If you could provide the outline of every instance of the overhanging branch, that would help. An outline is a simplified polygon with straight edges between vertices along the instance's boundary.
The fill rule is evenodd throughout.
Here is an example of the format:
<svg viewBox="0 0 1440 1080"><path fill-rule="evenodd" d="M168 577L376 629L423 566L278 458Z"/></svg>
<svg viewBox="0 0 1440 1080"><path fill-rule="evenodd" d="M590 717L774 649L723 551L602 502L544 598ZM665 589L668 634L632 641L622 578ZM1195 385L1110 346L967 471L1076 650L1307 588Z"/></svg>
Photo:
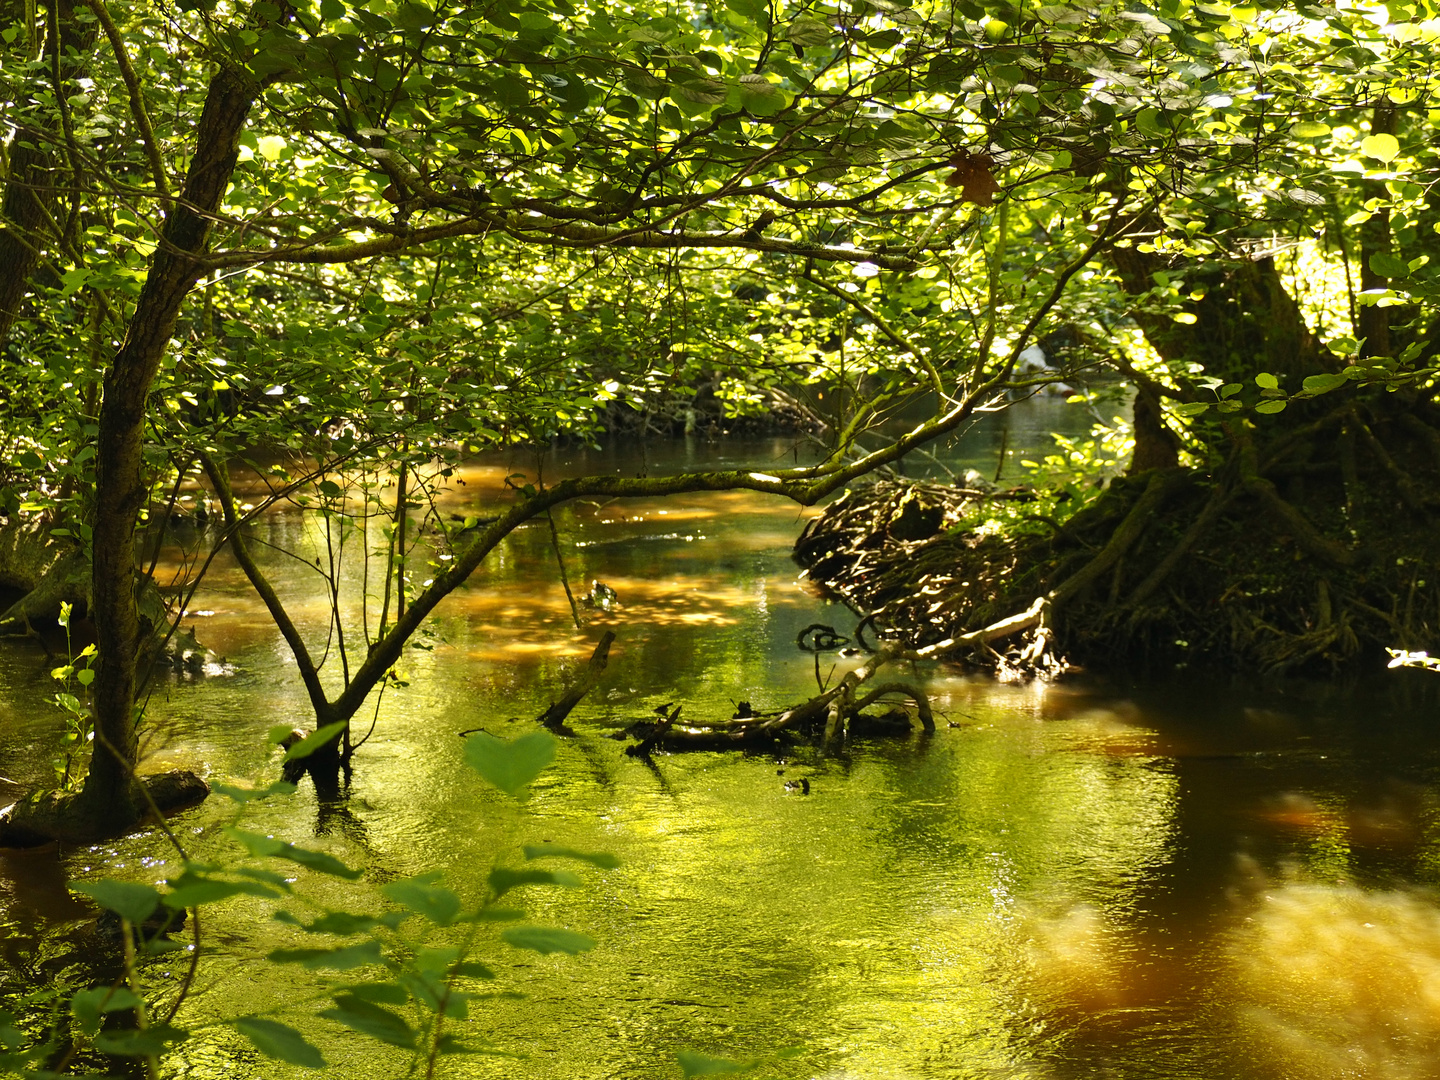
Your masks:
<svg viewBox="0 0 1440 1080"><path fill-rule="evenodd" d="M395 233L340 246L318 246L314 243L287 245L265 250L219 252L205 260L206 267L214 269L271 263L348 263L390 254L408 253L440 240L502 231L523 243L587 249L609 247L641 249L727 248L786 254L827 261L852 263L871 262L886 270L912 270L921 264L913 256L745 234L733 231L670 230L637 232L631 229L537 216L493 214Z"/></svg>

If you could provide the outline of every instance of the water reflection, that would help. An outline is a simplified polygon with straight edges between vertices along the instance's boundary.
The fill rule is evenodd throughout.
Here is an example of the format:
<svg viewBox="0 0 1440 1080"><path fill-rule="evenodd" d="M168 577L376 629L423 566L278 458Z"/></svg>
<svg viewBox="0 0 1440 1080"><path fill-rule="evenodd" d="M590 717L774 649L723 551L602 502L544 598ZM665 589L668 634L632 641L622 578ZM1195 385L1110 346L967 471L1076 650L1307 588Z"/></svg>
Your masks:
<svg viewBox="0 0 1440 1080"><path fill-rule="evenodd" d="M616 590L621 604L576 632L557 576L548 528L520 530L465 590L450 598L403 668L411 685L380 700L348 803L319 804L311 791L253 808L247 828L325 851L367 871L356 885L298 870L298 888L317 905L378 911L380 883L436 867L467 898L479 897L489 865L545 840L619 855L619 870L586 872L586 887L525 896L535 920L586 930L602 941L596 952L565 960L493 948L498 990L528 995L476 1003L464 1034L522 1054L523 1059L464 1058L449 1070L462 1077L670 1077L679 1046L740 1058L799 1044L807 1053L766 1069L776 1077L1206 1080L1217 1076L1409 1079L1432 1075L1440 1026L1440 909L1427 889L1440 883L1440 759L1428 724L1440 687L1417 672L1394 673L1377 691L1248 686L1209 681L1001 687L948 668L922 671L938 712L935 736L857 745L832 758L802 747L781 756L700 753L634 761L609 734L669 701L697 716L728 716L738 699L776 708L814 692L814 666L792 643L807 623L850 621L798 587L787 550L799 527L795 507L746 495L696 495L671 500L571 507L557 518L573 584L598 579ZM222 558L197 599L199 638L238 665L234 677L161 685L152 706L149 754L234 782L278 773L263 737L270 724L310 720L292 661L236 569ZM208 915L200 992L181 1020L207 1034L174 1063L174 1075L232 1080L301 1074L262 1058L215 1018L310 997L315 979L256 959L295 940L264 900L236 896ZM174 856L153 833L89 849L0 859L5 988L82 977L73 945L91 911L65 895L63 880L109 873L153 882L173 870ZM461 730L522 733L607 626L619 632L605 684L571 716L576 733L521 807L487 788L463 766ZM0 774L26 785L46 776L57 727L34 707L50 693L41 652L19 645L0 654ZM324 1047L333 1076L390 1075L400 1059L343 1035L309 1004L286 1016ZM328 614L312 568L271 551L271 563L309 630L322 634ZM229 807L219 798L176 819L190 854L205 860L225 851ZM500 495L509 462L466 473L455 504L475 513ZM315 523L280 514L266 524L272 543L314 551Z"/></svg>

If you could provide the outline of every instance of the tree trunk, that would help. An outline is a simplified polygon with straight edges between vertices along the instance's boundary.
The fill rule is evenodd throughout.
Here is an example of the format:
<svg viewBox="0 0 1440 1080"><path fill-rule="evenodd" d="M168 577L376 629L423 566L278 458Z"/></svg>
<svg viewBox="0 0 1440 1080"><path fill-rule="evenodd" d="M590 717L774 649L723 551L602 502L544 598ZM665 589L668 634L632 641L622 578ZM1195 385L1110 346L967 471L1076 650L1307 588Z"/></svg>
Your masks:
<svg viewBox="0 0 1440 1080"><path fill-rule="evenodd" d="M168 210L163 234L124 339L106 376L99 420L96 502L93 530L93 599L100 663L94 686L96 746L81 798L82 811L111 832L133 823L138 814L131 776L137 753L135 690L141 629L136 600L134 535L148 492L142 454L148 397L182 304L203 272L212 215L218 210L236 164L239 137L258 89L245 74L223 67L211 80L196 135L196 145L180 200Z"/></svg>

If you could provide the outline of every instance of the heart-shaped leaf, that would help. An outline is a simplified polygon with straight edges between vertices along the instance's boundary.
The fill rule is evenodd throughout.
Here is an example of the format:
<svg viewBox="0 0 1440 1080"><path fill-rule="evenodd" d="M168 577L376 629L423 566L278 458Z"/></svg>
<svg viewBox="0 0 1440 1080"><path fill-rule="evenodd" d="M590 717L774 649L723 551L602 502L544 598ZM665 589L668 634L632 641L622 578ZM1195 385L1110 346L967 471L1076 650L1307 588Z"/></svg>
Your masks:
<svg viewBox="0 0 1440 1080"><path fill-rule="evenodd" d="M507 742L482 731L468 738L465 749L466 760L485 780L513 797L530 784L553 759L557 742L548 732L536 731Z"/></svg>

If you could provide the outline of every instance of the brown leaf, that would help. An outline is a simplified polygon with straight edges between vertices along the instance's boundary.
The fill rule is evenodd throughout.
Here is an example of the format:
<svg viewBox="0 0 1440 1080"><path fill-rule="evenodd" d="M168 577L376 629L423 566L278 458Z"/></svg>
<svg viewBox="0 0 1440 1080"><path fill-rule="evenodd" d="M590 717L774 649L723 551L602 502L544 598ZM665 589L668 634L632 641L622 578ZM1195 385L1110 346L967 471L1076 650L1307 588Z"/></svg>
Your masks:
<svg viewBox="0 0 1440 1080"><path fill-rule="evenodd" d="M992 205L994 193L1000 188L992 173L994 161L990 155L982 152L973 154L962 149L949 162L956 170L946 179L949 186L961 187L961 200L983 207Z"/></svg>

